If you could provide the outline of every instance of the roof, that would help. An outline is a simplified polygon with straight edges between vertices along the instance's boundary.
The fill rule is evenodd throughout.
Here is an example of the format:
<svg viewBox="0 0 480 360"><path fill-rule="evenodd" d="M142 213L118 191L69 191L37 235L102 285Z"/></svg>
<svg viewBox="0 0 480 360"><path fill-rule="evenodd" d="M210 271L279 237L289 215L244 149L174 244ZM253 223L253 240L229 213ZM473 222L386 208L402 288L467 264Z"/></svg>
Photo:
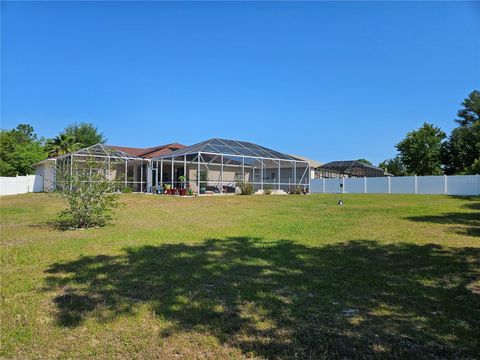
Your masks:
<svg viewBox="0 0 480 360"><path fill-rule="evenodd" d="M46 159L32 165L35 166L33 167L49 163L49 162L60 158L64 158L72 154L90 156L108 156L113 158L132 159L149 159L155 156L160 156L185 147L185 145L174 143L147 148L137 148L100 144L100 143L89 147L78 150L70 154L66 154Z"/></svg>
<svg viewBox="0 0 480 360"><path fill-rule="evenodd" d="M355 160L349 160L345 161L332 161L328 163L324 164L320 166L322 169L329 170L343 171L346 170L353 168L365 168L379 170L383 172L384 172L384 170L378 167L371 165Z"/></svg>
<svg viewBox="0 0 480 360"><path fill-rule="evenodd" d="M140 157L148 159L159 156L164 155L169 153L186 147L185 145L177 143L170 143L170 144L155 146L157 147L141 148L128 147L109 145L109 147L126 153L133 156Z"/></svg>
<svg viewBox="0 0 480 360"><path fill-rule="evenodd" d="M211 139L207 140L164 155L158 157L161 158L169 158L175 156L179 156L195 154L200 152L204 153L229 155L230 156L240 156L287 160L304 161L296 157L286 154L249 142L216 138Z"/></svg>
<svg viewBox="0 0 480 360"><path fill-rule="evenodd" d="M34 167L46 164L48 164L55 161L57 157L51 157L53 158L48 158L33 164L32 166Z"/></svg>
<svg viewBox="0 0 480 360"><path fill-rule="evenodd" d="M71 155L89 156L96 157L94 156L101 157L122 158L127 159L142 159L139 157L128 153L124 151L113 146L112 146L99 143L94 145L81 149L69 154L65 154L57 157L57 159L67 157Z"/></svg>
<svg viewBox="0 0 480 360"><path fill-rule="evenodd" d="M303 156L294 155L290 155L301 160L309 162L310 166L314 168L319 167L323 164L319 162L318 161L303 157Z"/></svg>
<svg viewBox="0 0 480 360"><path fill-rule="evenodd" d="M33 166L36 166L44 164L51 160L58 159L62 159L68 157L72 155L79 156L106 157L114 158L129 159L136 159L141 160L142 158L132 154L126 152L119 148L99 143L94 145L84 148L68 154L64 154L41 161L37 163L33 164Z"/></svg>

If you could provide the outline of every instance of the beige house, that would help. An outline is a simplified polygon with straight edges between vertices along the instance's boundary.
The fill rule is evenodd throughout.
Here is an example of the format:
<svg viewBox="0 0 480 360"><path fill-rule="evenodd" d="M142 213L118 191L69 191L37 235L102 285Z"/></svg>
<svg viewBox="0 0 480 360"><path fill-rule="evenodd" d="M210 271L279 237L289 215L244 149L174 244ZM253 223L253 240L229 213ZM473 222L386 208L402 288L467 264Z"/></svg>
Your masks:
<svg viewBox="0 0 480 360"><path fill-rule="evenodd" d="M317 161L300 156L296 155L290 155L295 157L304 161L308 162L310 166L310 177L313 181L313 179L317 179L322 177L322 173L320 168L323 164Z"/></svg>
<svg viewBox="0 0 480 360"><path fill-rule="evenodd" d="M312 176L310 162L298 157L282 153L250 142L213 138L188 147L176 143L143 149L98 144L73 153L35 163L36 173L44 178L44 191L51 191L62 186L58 181L56 172L60 169L62 173L73 173L86 158L94 158L103 164L101 169L120 191L128 187L133 191L156 193L165 188L178 189L190 189L199 194L225 194L238 192L238 182L246 182L252 184L254 191L260 193L267 189L277 193L287 193L299 187L305 192L309 191Z"/></svg>

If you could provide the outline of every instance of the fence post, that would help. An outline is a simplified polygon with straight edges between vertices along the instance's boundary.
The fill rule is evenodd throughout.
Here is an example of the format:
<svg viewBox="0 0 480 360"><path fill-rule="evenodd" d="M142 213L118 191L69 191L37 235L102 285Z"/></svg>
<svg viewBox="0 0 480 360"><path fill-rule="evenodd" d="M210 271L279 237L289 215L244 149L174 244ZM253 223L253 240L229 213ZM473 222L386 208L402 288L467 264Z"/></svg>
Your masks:
<svg viewBox="0 0 480 360"><path fill-rule="evenodd" d="M387 178L388 194L391 194L391 178L389 175Z"/></svg>
<svg viewBox="0 0 480 360"><path fill-rule="evenodd" d="M322 189L324 195L325 193L325 178L322 178Z"/></svg>
<svg viewBox="0 0 480 360"><path fill-rule="evenodd" d="M418 193L417 182L417 175L414 175L414 194L417 194Z"/></svg>
<svg viewBox="0 0 480 360"><path fill-rule="evenodd" d="M345 179L346 178L342 177L342 186L343 184L342 189L342 194L346 193L345 192L345 188L346 182L345 184Z"/></svg>
<svg viewBox="0 0 480 360"><path fill-rule="evenodd" d="M364 194L368 193L367 192L367 178L368 177L364 176Z"/></svg>
<svg viewBox="0 0 480 360"><path fill-rule="evenodd" d="M444 175L444 194L446 195L448 192L447 177L447 175Z"/></svg>

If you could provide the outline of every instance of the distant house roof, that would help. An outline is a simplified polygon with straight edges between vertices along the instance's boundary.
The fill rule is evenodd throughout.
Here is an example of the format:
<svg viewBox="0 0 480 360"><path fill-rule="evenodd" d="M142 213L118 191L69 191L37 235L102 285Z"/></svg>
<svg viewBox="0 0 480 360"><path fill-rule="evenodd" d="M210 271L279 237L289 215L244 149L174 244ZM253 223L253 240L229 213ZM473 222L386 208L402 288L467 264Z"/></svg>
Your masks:
<svg viewBox="0 0 480 360"><path fill-rule="evenodd" d="M384 169L355 160L349 160L345 161L333 161L320 166L321 170L334 172L352 176L383 176L385 172Z"/></svg>
<svg viewBox="0 0 480 360"><path fill-rule="evenodd" d="M307 158L302 156L294 155L289 155L291 156L299 159L305 161L309 162L310 166L314 168L320 167L323 164L319 162L318 161Z"/></svg>
<svg viewBox="0 0 480 360"><path fill-rule="evenodd" d="M159 156L164 155L177 150L185 148L186 146L182 144L176 143L170 143L170 144L155 146L157 147L143 148L125 147L121 146L107 145L111 148L124 152L128 154L136 157L140 157L148 159Z"/></svg>

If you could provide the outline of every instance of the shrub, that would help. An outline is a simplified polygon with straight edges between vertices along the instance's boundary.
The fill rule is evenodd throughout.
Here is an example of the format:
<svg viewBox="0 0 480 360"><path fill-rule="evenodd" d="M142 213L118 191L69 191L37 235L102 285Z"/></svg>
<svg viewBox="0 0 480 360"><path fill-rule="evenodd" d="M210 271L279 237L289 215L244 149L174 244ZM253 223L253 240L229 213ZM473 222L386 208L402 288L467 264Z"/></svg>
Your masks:
<svg viewBox="0 0 480 360"><path fill-rule="evenodd" d="M301 188L297 186L290 190L290 194L297 195L298 195L302 194L302 190Z"/></svg>
<svg viewBox="0 0 480 360"><path fill-rule="evenodd" d="M273 189L272 185L268 184L266 184L265 186L264 184L263 190L264 188L264 193L265 195L269 195L271 194Z"/></svg>
<svg viewBox="0 0 480 360"><path fill-rule="evenodd" d="M247 182L243 181L237 183L237 186L240 190L240 195L249 195L253 194L254 190L253 185Z"/></svg>
<svg viewBox="0 0 480 360"><path fill-rule="evenodd" d="M122 189L122 193L132 193L133 191L132 187L131 186L127 186Z"/></svg>
<svg viewBox="0 0 480 360"><path fill-rule="evenodd" d="M59 180L59 188L61 196L67 201L67 208L60 213L58 224L61 228L86 228L105 225L107 221L111 219L112 211L118 204L118 195L114 193L114 183L107 178L108 168L105 162L96 161L90 158L78 162L74 160L70 171L68 170L69 166L59 166L57 170L57 178Z"/></svg>

